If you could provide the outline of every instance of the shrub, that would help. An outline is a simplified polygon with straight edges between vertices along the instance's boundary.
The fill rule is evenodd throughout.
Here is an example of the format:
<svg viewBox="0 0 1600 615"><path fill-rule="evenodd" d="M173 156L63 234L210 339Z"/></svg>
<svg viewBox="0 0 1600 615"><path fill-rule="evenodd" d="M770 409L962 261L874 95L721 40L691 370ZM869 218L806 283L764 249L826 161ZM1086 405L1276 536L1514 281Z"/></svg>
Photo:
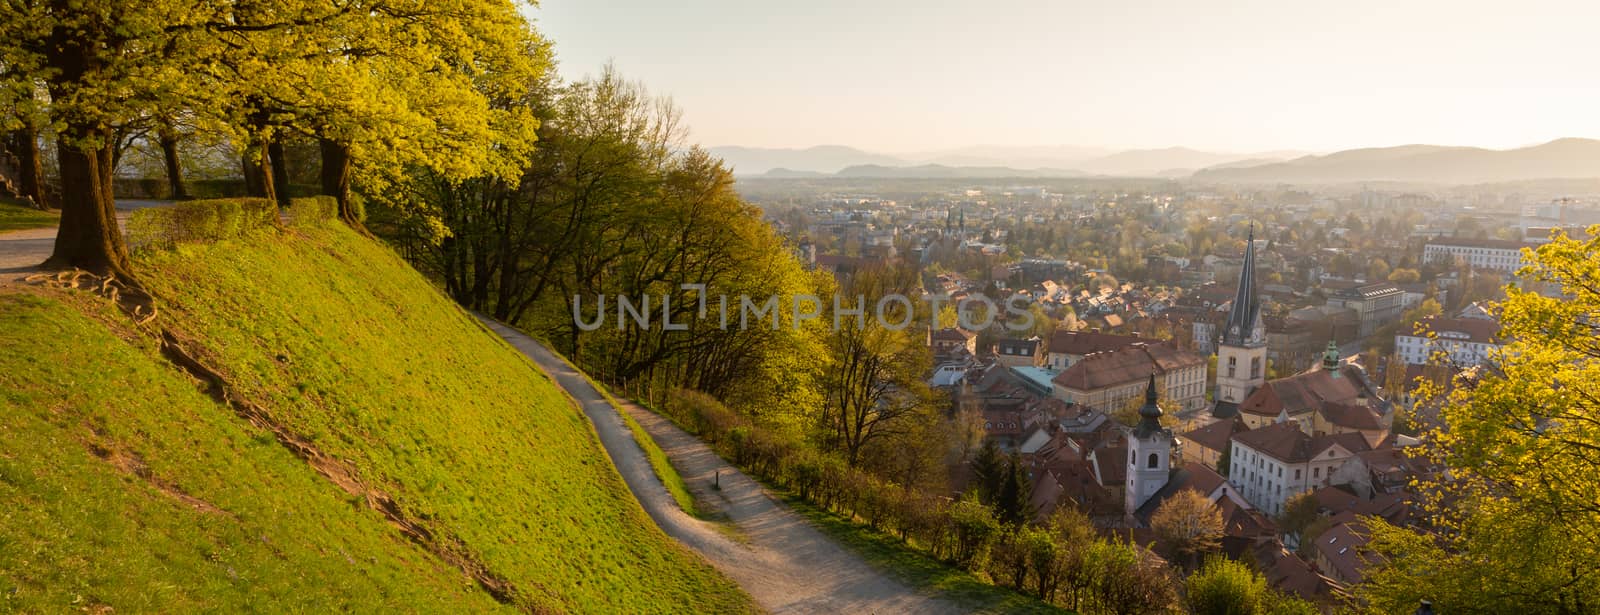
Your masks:
<svg viewBox="0 0 1600 615"><path fill-rule="evenodd" d="M194 201L161 207L136 210L130 218L128 226L129 243L131 248L170 248L180 243L216 241L237 238L254 231L277 226L279 222L276 205L271 200L254 198L237 198Z"/></svg>
<svg viewBox="0 0 1600 615"><path fill-rule="evenodd" d="M336 218L338 214L338 205L334 197L324 195L291 199L288 213L291 224L302 227L319 225Z"/></svg>
<svg viewBox="0 0 1600 615"><path fill-rule="evenodd" d="M951 507L949 513L949 520L952 530L954 542L952 552L954 563L962 567L971 567L980 562L1001 529L991 508L969 497L961 500Z"/></svg>

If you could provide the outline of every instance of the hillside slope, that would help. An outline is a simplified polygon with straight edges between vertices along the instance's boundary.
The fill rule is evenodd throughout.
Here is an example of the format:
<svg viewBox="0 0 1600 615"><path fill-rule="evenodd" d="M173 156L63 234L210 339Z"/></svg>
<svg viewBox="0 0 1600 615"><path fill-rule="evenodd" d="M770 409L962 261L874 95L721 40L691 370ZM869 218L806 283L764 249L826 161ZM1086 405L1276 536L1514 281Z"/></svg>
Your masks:
<svg viewBox="0 0 1600 615"><path fill-rule="evenodd" d="M0 610L57 610L102 604L123 611L247 610L476 611L508 606L522 610L582 612L740 612L753 607L731 582L660 532L632 499L582 415L542 373L460 311L386 248L337 226L324 229L262 232L248 239L141 255L139 266L163 308L158 323L195 343L201 358L262 410L279 435L251 424L195 389L195 383L158 356L149 337L87 295L45 290L0 296L0 404L0 498L15 503L0 519L0 576L18 589L0 597ZM319 451L318 460L339 466L346 480L336 483L281 444L285 432ZM504 583L509 604L500 603L462 571L472 567ZM416 527L410 539L390 521L398 515ZM393 502L393 515L371 502Z"/></svg>
<svg viewBox="0 0 1600 615"><path fill-rule="evenodd" d="M1389 181L1440 184L1467 184L1565 178L1600 178L1600 140L1568 138L1529 147L1501 150L1467 147L1450 147L1419 145L1348 150L1321 156L1307 156L1284 162L1249 167L1204 169L1194 174L1196 180L1229 182L1343 183L1369 181Z"/></svg>

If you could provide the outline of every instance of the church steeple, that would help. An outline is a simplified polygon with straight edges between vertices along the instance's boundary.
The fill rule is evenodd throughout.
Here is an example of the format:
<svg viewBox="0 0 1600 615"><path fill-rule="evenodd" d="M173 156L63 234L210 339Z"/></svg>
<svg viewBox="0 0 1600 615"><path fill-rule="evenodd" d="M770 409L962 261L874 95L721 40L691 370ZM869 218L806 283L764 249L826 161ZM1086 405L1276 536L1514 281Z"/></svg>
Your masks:
<svg viewBox="0 0 1600 615"><path fill-rule="evenodd" d="M1158 402L1158 393L1153 373L1149 378L1145 398L1145 404L1139 409L1140 422L1136 428L1135 436L1142 439L1147 438L1152 434L1162 430L1159 420L1163 414Z"/></svg>
<svg viewBox="0 0 1600 615"><path fill-rule="evenodd" d="M1256 285L1256 261L1253 222L1248 237L1237 290L1226 321L1217 353L1217 367L1214 397L1216 403L1212 410L1212 417L1225 419L1238 416L1238 404L1243 403L1251 393L1266 383L1267 342L1264 322L1261 316L1261 303Z"/></svg>
<svg viewBox="0 0 1600 615"><path fill-rule="evenodd" d="M1251 347L1265 344L1264 336L1259 332L1261 306L1256 284L1256 267L1255 246L1252 223L1249 232L1237 289L1223 332L1222 344L1239 347Z"/></svg>

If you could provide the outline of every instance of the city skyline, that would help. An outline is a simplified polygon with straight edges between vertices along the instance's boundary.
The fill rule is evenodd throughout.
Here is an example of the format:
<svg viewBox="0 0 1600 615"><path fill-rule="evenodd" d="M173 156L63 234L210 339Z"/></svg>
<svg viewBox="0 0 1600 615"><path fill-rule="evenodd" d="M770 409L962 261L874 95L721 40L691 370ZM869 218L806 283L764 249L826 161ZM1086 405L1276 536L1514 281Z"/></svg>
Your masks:
<svg viewBox="0 0 1600 615"><path fill-rule="evenodd" d="M1600 55L1600 43L1582 32L1600 10L1568 1L1519 4L1515 11L1482 3L1408 2L1401 6L1366 0L1330 6L1295 6L1240 0L1216 7L1149 1L1126 6L1021 2L932 8L896 0L861 6L824 0L800 8L707 0L662 4L625 0L603 3L550 0L529 13L554 42L562 76L577 79L612 61L624 75L676 100L698 144L785 148L836 144L895 155L974 146L1074 146L1133 149L1181 146L1232 154L1283 149L1319 152L1420 143L1511 149L1566 137L1600 137L1600 86L1577 81Z"/></svg>

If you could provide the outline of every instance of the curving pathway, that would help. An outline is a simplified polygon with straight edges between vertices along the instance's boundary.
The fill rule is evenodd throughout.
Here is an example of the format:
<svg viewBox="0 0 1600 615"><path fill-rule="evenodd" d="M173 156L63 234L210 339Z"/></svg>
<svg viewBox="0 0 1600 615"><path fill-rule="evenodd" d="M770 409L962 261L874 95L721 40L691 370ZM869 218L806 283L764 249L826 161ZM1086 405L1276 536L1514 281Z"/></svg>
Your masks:
<svg viewBox="0 0 1600 615"><path fill-rule="evenodd" d="M605 450L644 509L665 532L696 551L750 594L764 608L775 613L960 613L966 610L943 600L924 595L887 576L819 532L799 516L775 501L762 486L722 460L701 441L658 415L629 402L616 409L578 371L539 342L511 328L479 316L488 327L536 363L575 398L595 426ZM694 492L708 494L738 533L737 542L713 524L683 513L659 480L618 411L626 411L647 430ZM721 490L709 488L719 472Z"/></svg>
<svg viewBox="0 0 1600 615"><path fill-rule="evenodd" d="M16 281L40 271L40 266L52 253L57 232L55 226L0 233L0 285ZM119 229L125 230L133 211L138 209L168 205L173 201L148 200L118 200L116 204Z"/></svg>

